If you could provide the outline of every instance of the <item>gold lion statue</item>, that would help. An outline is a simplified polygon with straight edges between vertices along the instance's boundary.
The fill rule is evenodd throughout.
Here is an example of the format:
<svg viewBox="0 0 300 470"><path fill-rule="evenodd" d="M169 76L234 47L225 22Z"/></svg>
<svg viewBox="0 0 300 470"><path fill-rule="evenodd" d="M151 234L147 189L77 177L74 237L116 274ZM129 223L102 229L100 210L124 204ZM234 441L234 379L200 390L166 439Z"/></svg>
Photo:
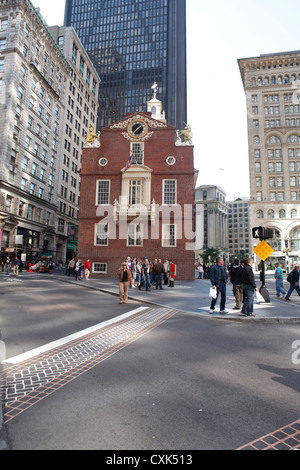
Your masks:
<svg viewBox="0 0 300 470"><path fill-rule="evenodd" d="M86 138L84 146L85 145L90 144L94 144L95 140L99 138L100 134L99 131L97 134L96 132L92 125L90 125L89 128L89 134L86 134Z"/></svg>

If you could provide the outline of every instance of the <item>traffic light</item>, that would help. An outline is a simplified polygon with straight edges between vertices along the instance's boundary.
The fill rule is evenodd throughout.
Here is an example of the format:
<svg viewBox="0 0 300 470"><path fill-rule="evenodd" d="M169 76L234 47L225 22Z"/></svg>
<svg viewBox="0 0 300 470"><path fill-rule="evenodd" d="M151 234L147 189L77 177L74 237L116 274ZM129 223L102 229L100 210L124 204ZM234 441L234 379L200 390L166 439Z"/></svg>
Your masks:
<svg viewBox="0 0 300 470"><path fill-rule="evenodd" d="M254 227L252 230L252 232L253 238L262 240L271 239L273 238L273 231L274 230L263 227L259 226L261 227Z"/></svg>

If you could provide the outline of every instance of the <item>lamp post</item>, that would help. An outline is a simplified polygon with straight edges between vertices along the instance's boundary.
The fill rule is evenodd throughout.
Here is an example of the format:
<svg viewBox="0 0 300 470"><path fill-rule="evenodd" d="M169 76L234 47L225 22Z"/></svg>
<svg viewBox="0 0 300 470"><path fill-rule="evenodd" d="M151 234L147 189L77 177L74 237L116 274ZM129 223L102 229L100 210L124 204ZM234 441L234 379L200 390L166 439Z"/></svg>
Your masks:
<svg viewBox="0 0 300 470"><path fill-rule="evenodd" d="M291 249L289 247L289 240L286 236L285 241L285 248L283 249L283 253L285 253L286 261L286 271L288 275L290 271L290 261L289 254L291 251Z"/></svg>

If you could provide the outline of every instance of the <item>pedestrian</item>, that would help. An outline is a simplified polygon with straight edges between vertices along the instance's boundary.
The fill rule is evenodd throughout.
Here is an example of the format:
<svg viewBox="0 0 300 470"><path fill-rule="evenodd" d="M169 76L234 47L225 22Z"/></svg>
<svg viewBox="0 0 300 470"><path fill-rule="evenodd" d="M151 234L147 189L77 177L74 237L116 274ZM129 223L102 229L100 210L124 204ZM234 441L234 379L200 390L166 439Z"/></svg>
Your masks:
<svg viewBox="0 0 300 470"><path fill-rule="evenodd" d="M142 271L142 266L141 261L139 258L136 265L136 286L139 287L140 287L141 283Z"/></svg>
<svg viewBox="0 0 300 470"><path fill-rule="evenodd" d="M52 260L50 260L48 266L50 275L51 274L52 274L53 267L53 263Z"/></svg>
<svg viewBox="0 0 300 470"><path fill-rule="evenodd" d="M169 287L174 287L174 285L176 274L176 267L175 263L171 260L170 259L170 263L169 268L170 268L169 281Z"/></svg>
<svg viewBox="0 0 300 470"><path fill-rule="evenodd" d="M212 286L212 288L217 290L217 294L216 299L212 298L210 309L210 314L214 313L216 303L220 294L221 295L220 308L220 313L225 314L229 312L225 309L226 301L226 285L228 281L228 274L223 264L225 262L221 256L216 259L216 264L211 268L210 273L210 279Z"/></svg>
<svg viewBox="0 0 300 470"><path fill-rule="evenodd" d="M146 291L150 291L151 290L150 273L150 264L148 258L145 258L143 263L142 264L142 272L143 284L145 284L146 290ZM140 289L141 285L139 288Z"/></svg>
<svg viewBox="0 0 300 470"><path fill-rule="evenodd" d="M198 279L202 279L203 273L204 272L202 264L199 264L197 268L198 272Z"/></svg>
<svg viewBox="0 0 300 470"><path fill-rule="evenodd" d="M20 261L16 255L14 262L13 263L13 274L14 276L18 276L19 275Z"/></svg>
<svg viewBox="0 0 300 470"><path fill-rule="evenodd" d="M243 274L242 272L243 268L240 264L239 260L235 259L230 269L229 276L231 282L233 286L233 293L235 298L236 304L234 308L233 306L233 310L241 310L241 307L243 299L243 289L242 278Z"/></svg>
<svg viewBox="0 0 300 470"><path fill-rule="evenodd" d="M84 265L84 269L85 279L87 280L89 279L90 271L90 261L91 260L87 259Z"/></svg>
<svg viewBox="0 0 300 470"><path fill-rule="evenodd" d="M165 259L164 264L164 285L168 285L168 277L169 267L169 263L168 259Z"/></svg>
<svg viewBox="0 0 300 470"><path fill-rule="evenodd" d="M81 260L79 260L78 278L78 280L82 281L84 272L84 263L81 262Z"/></svg>
<svg viewBox="0 0 300 470"><path fill-rule="evenodd" d="M287 279L290 284L290 288L285 298L286 300L290 300L290 297L293 291L294 291L295 289L300 297L300 291L299 280L300 276L299 265L296 265L289 275Z"/></svg>
<svg viewBox="0 0 300 470"><path fill-rule="evenodd" d="M157 289L159 288L160 290L164 289L162 287L162 277L164 273L164 265L161 260L162 259L158 259L157 263L154 264L153 271L154 271L156 288Z"/></svg>
<svg viewBox="0 0 300 470"><path fill-rule="evenodd" d="M133 257L131 263L131 275L132 279L131 282L131 286L132 288L136 288L136 284L135 286L137 275L137 262L136 257Z"/></svg>
<svg viewBox="0 0 300 470"><path fill-rule="evenodd" d="M149 265L150 263L149 273L150 279L150 283L151 285L154 284L155 281L153 268L156 261L157 263L157 260L155 260L154 263L151 261L150 261Z"/></svg>
<svg viewBox="0 0 300 470"><path fill-rule="evenodd" d="M282 293L285 297L287 294L283 288L283 272L281 267L279 263L277 262L275 265L276 269L274 274L276 291L277 298L280 298L280 293Z"/></svg>
<svg viewBox="0 0 300 470"><path fill-rule="evenodd" d="M10 260L9 256L7 256L6 263L6 275L10 276L9 275L10 265Z"/></svg>
<svg viewBox="0 0 300 470"><path fill-rule="evenodd" d="M243 273L243 278L244 300L244 305L242 310L242 314L249 316L255 316L253 313L255 291L258 290L255 282L253 270L252 265L253 267L253 260L249 257L245 262L242 273Z"/></svg>
<svg viewBox="0 0 300 470"><path fill-rule="evenodd" d="M67 268L68 274L68 276L74 276L75 264L75 260L76 259L72 258L69 263Z"/></svg>
<svg viewBox="0 0 300 470"><path fill-rule="evenodd" d="M123 262L121 267L118 272L119 284L119 290L120 304L124 303L126 304L128 300L128 292L129 286L131 282L131 273L130 269L128 269L127 263Z"/></svg>
<svg viewBox="0 0 300 470"><path fill-rule="evenodd" d="M77 261L76 259L74 271L75 279L76 281L81 280L82 280L82 276L84 265L85 264L82 264L80 259L78 259Z"/></svg>

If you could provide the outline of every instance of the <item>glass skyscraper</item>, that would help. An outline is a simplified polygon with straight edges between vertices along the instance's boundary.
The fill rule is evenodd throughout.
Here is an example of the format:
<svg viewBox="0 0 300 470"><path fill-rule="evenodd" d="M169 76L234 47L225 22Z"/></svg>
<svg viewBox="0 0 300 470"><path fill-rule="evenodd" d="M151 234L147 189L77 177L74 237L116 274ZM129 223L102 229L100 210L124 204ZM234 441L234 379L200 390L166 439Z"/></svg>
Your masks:
<svg viewBox="0 0 300 470"><path fill-rule="evenodd" d="M65 26L73 26L88 53L102 81L99 91L99 102L98 125L99 129L124 118L127 112L147 111L147 100L151 99L151 86L155 81L158 85L158 97L162 102L168 123L179 129L183 128L187 118L186 63L186 0L66 0L65 15Z"/></svg>

